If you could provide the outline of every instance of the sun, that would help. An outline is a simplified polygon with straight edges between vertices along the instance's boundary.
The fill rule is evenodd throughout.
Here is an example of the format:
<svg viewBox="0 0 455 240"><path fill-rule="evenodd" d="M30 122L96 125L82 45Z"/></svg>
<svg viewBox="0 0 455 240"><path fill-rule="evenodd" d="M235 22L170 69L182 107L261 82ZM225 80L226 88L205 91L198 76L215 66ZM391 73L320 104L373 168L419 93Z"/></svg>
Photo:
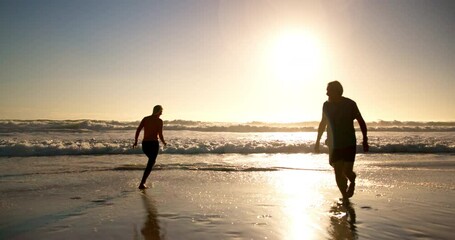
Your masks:
<svg viewBox="0 0 455 240"><path fill-rule="evenodd" d="M272 69L277 80L284 83L304 83L313 80L316 74L320 71L322 56L320 44L317 39L310 34L303 31L289 31L281 33L277 36L272 44L270 60Z"/></svg>

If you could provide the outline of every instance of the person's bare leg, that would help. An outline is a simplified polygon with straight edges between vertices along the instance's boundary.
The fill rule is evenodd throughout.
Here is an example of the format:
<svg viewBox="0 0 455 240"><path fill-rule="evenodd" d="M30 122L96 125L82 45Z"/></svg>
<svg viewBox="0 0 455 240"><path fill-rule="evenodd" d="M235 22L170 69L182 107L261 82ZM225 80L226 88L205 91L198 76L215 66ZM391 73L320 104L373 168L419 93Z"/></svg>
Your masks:
<svg viewBox="0 0 455 240"><path fill-rule="evenodd" d="M355 187L355 183L356 175L353 169L354 162L345 162L343 166L344 175L348 178L350 182L349 186L347 190L347 197L349 198L353 196L354 195Z"/></svg>
<svg viewBox="0 0 455 240"><path fill-rule="evenodd" d="M342 161L338 161L333 163L334 168L335 172L335 177L337 185L343 197L343 198L347 198L347 192L346 194L347 186L347 179L344 172L344 162Z"/></svg>
<svg viewBox="0 0 455 240"><path fill-rule="evenodd" d="M146 180L150 174L151 172L151 168L150 170L146 169L144 172L144 174L140 184L138 188L140 189L144 189L148 188L145 184Z"/></svg>
<svg viewBox="0 0 455 240"><path fill-rule="evenodd" d="M145 170L144 169L144 173L140 184L138 188L141 189L145 189L148 187L145 184L147 179L150 174L152 170L153 164L148 163L148 164Z"/></svg>

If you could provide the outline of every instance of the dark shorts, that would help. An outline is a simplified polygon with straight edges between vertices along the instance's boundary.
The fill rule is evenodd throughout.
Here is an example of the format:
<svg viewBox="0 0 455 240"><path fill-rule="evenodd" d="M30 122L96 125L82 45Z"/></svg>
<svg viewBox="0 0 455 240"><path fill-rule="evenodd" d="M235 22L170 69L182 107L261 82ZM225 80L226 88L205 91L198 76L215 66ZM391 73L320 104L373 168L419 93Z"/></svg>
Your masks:
<svg viewBox="0 0 455 240"><path fill-rule="evenodd" d="M352 147L343 148L339 149L332 149L334 150L330 152L329 157L329 161L331 165L335 162L339 161L350 162L354 162L355 160L356 150L356 146L352 146Z"/></svg>
<svg viewBox="0 0 455 240"><path fill-rule="evenodd" d="M157 141L143 141L142 144L142 149L143 151L149 159L148 164L154 165L159 151L159 142Z"/></svg>

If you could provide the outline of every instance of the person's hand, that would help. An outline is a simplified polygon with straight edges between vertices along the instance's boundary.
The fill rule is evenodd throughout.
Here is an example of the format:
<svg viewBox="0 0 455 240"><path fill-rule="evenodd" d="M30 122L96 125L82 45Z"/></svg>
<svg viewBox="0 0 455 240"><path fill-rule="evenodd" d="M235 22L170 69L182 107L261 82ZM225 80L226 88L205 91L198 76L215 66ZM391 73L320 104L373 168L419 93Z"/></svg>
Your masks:
<svg viewBox="0 0 455 240"><path fill-rule="evenodd" d="M368 140L366 139L364 139L363 142L362 146L363 144L363 151L365 152L369 152L369 147Z"/></svg>
<svg viewBox="0 0 455 240"><path fill-rule="evenodd" d="M135 141L135 143L133 145L133 149L137 147L137 141Z"/></svg>
<svg viewBox="0 0 455 240"><path fill-rule="evenodd" d="M320 148L319 150L320 146L320 144L321 143L317 142L314 147L315 154L316 153L320 153Z"/></svg>

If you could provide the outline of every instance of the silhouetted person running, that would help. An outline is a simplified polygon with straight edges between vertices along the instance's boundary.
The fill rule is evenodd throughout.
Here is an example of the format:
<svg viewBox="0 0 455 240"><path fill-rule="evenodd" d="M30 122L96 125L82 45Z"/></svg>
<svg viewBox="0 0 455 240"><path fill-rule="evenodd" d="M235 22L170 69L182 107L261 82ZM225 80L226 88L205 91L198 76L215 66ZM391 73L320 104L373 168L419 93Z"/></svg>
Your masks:
<svg viewBox="0 0 455 240"><path fill-rule="evenodd" d="M342 85L337 81L333 81L328 84L327 89L328 100L323 105L323 112L321 121L319 125L317 138L315 146L315 151L319 153L320 139L327 126L327 143L329 150L329 163L334 168L337 185L345 200L353 196L354 192L356 175L353 171L353 167L356 153L356 139L353 119L357 120L363 135L363 148L364 152L368 152L369 148L367 134L367 127L364 120L361 115L356 103L352 100L348 98L342 97L343 91ZM350 183L348 188L347 182L348 178Z"/></svg>
<svg viewBox="0 0 455 240"><path fill-rule="evenodd" d="M163 122L160 118L163 110L162 106L156 105L153 110L153 114L150 116L144 117L141 122L136 131L135 138L135 142L133 146L134 147L138 146L137 145L139 135L142 129L144 129L144 136L142 144L142 149L148 158L148 162L144 172L143 177L139 186L139 189L146 189L147 187L145 184L148 177L151 172L156 160L159 150L159 146L158 137L165 146L167 146L162 133L163 127Z"/></svg>

